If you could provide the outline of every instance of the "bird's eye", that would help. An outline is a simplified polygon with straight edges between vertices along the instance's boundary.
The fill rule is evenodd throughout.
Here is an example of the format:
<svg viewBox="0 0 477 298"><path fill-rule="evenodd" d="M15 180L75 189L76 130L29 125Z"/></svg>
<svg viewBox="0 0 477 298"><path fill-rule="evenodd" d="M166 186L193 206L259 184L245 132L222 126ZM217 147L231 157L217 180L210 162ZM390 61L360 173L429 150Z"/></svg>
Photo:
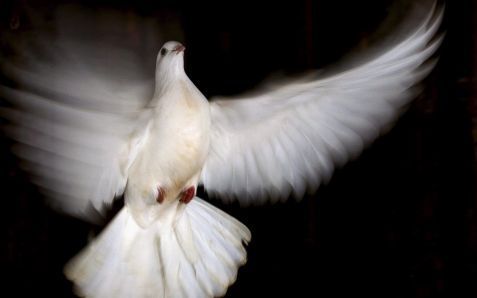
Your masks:
<svg viewBox="0 0 477 298"><path fill-rule="evenodd" d="M161 52L161 56L164 56L167 52L168 51L164 48L162 48L160 54Z"/></svg>

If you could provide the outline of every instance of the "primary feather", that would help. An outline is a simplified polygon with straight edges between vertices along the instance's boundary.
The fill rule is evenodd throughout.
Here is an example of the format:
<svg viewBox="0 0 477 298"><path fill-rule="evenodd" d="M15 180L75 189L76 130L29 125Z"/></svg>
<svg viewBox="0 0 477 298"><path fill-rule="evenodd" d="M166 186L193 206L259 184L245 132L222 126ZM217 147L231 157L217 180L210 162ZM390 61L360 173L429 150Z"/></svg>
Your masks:
<svg viewBox="0 0 477 298"><path fill-rule="evenodd" d="M207 191L228 201L238 199L242 204L282 200L292 195L300 199L306 191L314 191L321 184L329 180L334 170L356 156L385 130L395 120L402 110L416 95L416 86L429 72L433 66L431 58L440 44L442 37L435 37L442 18L442 10L435 6L419 27L405 38L374 58L364 62L354 68L329 77L296 81L258 95L231 99L219 98L211 102L212 131L210 152L201 175L201 181Z"/></svg>
<svg viewBox="0 0 477 298"><path fill-rule="evenodd" d="M97 215L104 212L116 196L122 194L127 181L127 170L135 156L149 116L149 111L144 108L153 93L153 81L147 67L139 58L150 50L140 49L118 38L118 33L128 25L120 21L125 17L120 13L109 13L104 17L102 12L92 14L89 10L79 15L77 8L66 6L58 10L51 24L38 24L42 29L32 34L35 38L16 36L9 39L16 56L1 61L1 72L16 84L12 87L0 86L0 94L12 104L1 109L1 115L11 122L4 131L18 142L13 150L22 160L21 166L33 175L32 180L49 199L49 203L57 209L89 221L98 221ZM157 43L158 29L147 19L129 17L131 21L148 34L144 35L145 41Z"/></svg>

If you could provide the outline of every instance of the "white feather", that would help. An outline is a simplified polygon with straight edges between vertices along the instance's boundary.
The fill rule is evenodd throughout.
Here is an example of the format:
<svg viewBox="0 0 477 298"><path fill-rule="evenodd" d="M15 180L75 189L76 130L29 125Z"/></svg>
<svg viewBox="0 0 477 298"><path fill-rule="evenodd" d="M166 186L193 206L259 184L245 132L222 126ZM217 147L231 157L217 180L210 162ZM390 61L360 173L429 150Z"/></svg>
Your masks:
<svg viewBox="0 0 477 298"><path fill-rule="evenodd" d="M216 297L224 295L228 286L235 281L238 267L246 262L246 252L243 245L250 241L250 232L244 225L218 209L196 197L186 208L184 204L176 202L172 216L166 220L159 220L145 230L137 225L127 207L123 208L103 232L66 266L65 273L77 286L78 295L89 297Z"/></svg>
<svg viewBox="0 0 477 298"><path fill-rule="evenodd" d="M32 175L32 179L58 209L92 221L114 197L124 192L125 206L101 234L67 265L65 273L74 283L79 294L88 297L210 297L224 295L229 285L235 281L238 267L246 262L245 244L250 240L250 230L234 219L196 197L187 205L179 201L184 192L196 187L200 179L209 192L245 203L284 200L291 194L298 198L329 180L334 170L356 156L393 122L415 93L414 86L433 68L426 63L437 49L441 38L435 38L442 11L433 11L418 29L386 52L355 68L327 78L297 81L258 96L231 101L217 100L210 104L189 79L183 69L183 46L175 41L166 43L157 58L155 91L137 53L119 47L92 45L82 42L96 23L72 35L66 29L86 21L59 15L54 51L41 58L28 52L21 56L26 65L1 60L2 72L17 84L13 87L0 86L0 94L13 105L0 109L1 116L10 122L4 130L17 142L12 149L21 160L20 166ZM106 25L114 24L106 32L98 29L99 36L112 35L124 25L107 18Z"/></svg>
<svg viewBox="0 0 477 298"><path fill-rule="evenodd" d="M14 36L11 45L16 55L10 59L2 59L0 65L2 73L15 83L15 88L0 85L0 96L12 103L12 107L0 108L0 115L11 122L5 128L6 134L16 141L14 151L23 161L23 166L33 175L32 179L50 200L50 204L60 210L89 221L97 220L98 212L103 212L116 196L122 194L126 185L127 171L142 144L151 114L145 107L153 92L153 73L150 64L140 60L147 52L143 47L142 52L118 36L127 29L123 13L83 11L72 5L57 9L51 24L37 23L38 30L27 36ZM157 28L149 19L128 17L128 21L139 28L148 28L149 35L143 37L149 42L159 44Z"/></svg>
<svg viewBox="0 0 477 298"><path fill-rule="evenodd" d="M212 131L211 136L211 148L201 175L201 182L209 193L224 198L227 202L236 197L243 205L252 202L260 203L269 200L274 201L286 199L291 192L296 198L301 198L305 191L314 191L320 184L329 180L334 170L360 154L362 150L387 129L416 94L415 87L429 72L434 64L428 62L440 44L442 37L435 37L442 18L442 9L434 7L419 27L407 37L384 52L354 68L330 77L292 82L269 92L249 97L236 98L232 100L220 99L211 102Z"/></svg>

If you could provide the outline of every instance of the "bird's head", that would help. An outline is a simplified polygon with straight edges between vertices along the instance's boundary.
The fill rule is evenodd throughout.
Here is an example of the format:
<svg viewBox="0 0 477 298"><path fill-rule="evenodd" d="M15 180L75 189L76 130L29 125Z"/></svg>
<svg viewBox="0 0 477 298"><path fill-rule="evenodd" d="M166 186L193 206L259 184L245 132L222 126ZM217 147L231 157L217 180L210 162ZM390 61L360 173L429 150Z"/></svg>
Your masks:
<svg viewBox="0 0 477 298"><path fill-rule="evenodd" d="M185 47L181 43L174 41L167 41L162 47L159 52L157 56L156 65L156 84L166 84L170 81L173 80L179 76L184 74L184 55Z"/></svg>

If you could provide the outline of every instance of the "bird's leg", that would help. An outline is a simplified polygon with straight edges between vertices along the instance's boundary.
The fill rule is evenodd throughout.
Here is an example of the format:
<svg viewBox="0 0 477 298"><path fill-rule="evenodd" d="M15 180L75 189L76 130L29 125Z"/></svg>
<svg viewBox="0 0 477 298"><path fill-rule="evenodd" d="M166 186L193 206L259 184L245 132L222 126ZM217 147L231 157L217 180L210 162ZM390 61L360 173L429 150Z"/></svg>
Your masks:
<svg viewBox="0 0 477 298"><path fill-rule="evenodd" d="M157 187L158 193L158 194L156 198L156 200L160 205L164 200L165 196L165 192L164 188L163 188L159 186Z"/></svg>
<svg viewBox="0 0 477 298"><path fill-rule="evenodd" d="M190 202L193 198L195 195L195 187L193 186L191 186L186 189L182 191L180 195L181 197L179 201L186 204Z"/></svg>

